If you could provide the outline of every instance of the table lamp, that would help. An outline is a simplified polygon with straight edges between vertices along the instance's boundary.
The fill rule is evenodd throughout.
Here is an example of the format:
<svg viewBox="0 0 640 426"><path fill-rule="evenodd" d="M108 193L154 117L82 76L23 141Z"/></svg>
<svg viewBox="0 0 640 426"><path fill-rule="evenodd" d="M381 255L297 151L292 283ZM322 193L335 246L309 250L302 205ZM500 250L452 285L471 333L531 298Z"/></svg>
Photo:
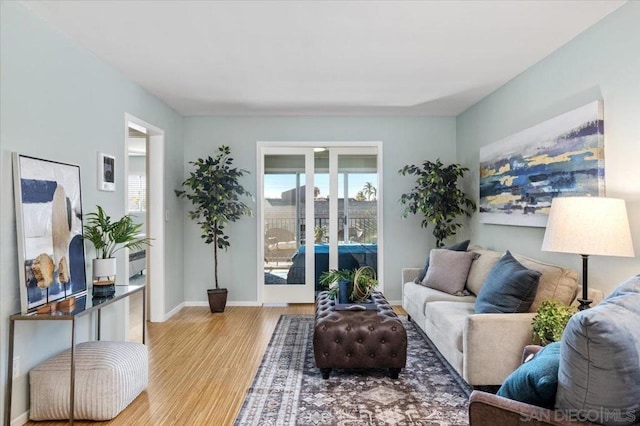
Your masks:
<svg viewBox="0 0 640 426"><path fill-rule="evenodd" d="M592 301L588 299L588 261L589 255L596 255L634 257L634 253L625 204L625 200L601 197L558 197L553 199L542 246L542 251L570 253L580 254L582 258L582 298L578 300L580 304L579 309L583 310L589 307Z"/></svg>

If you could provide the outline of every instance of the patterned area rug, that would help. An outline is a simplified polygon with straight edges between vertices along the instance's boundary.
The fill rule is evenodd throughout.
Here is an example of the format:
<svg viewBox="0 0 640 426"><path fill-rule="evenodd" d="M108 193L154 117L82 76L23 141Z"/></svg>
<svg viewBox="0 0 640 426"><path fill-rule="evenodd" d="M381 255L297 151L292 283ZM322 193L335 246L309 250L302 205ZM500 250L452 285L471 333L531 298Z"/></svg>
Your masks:
<svg viewBox="0 0 640 426"><path fill-rule="evenodd" d="M323 380L320 372L315 365L312 342L313 332L313 316L282 315L277 325L251 388L235 421L235 425L405 425L468 425L468 399L471 389L446 362L420 329L412 323L403 319L408 338L407 367L401 371L398 379L394 380L389 377L388 370L333 370L329 380Z"/></svg>

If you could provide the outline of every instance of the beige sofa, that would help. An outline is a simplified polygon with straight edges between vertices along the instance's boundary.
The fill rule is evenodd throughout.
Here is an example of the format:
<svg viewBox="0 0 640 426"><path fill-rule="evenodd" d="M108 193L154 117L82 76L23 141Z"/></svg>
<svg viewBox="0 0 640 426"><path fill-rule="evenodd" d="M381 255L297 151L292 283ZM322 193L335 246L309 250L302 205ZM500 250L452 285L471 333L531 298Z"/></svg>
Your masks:
<svg viewBox="0 0 640 426"><path fill-rule="evenodd" d="M514 254L515 258L526 267L541 272L536 297L528 313L506 314L475 314L475 299L490 270L504 253L473 246L468 249L481 254L473 262L467 278L466 289L473 294L466 296L455 296L414 283L423 268L406 268L402 270L403 288L403 307L411 318L426 334L455 370L472 386L500 385L509 374L520 365L523 348L532 340L532 320L540 304L545 300L554 299L566 304L575 303L576 296L581 289L578 285L578 276L575 271ZM603 293L597 290L589 290L589 297L596 303L603 299Z"/></svg>

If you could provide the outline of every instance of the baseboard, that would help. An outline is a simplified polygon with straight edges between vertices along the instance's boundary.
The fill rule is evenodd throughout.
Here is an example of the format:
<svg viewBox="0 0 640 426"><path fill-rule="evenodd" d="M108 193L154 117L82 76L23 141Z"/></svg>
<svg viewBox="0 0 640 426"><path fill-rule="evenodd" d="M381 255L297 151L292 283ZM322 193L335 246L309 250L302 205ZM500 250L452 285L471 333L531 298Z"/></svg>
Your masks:
<svg viewBox="0 0 640 426"><path fill-rule="evenodd" d="M226 306L235 307L260 307L263 305L254 301L228 301ZM209 305L207 301L188 301L183 304L186 307L208 307Z"/></svg>
<svg viewBox="0 0 640 426"><path fill-rule="evenodd" d="M11 426L21 426L25 424L29 421L29 410L27 410L27 411L17 417L11 421Z"/></svg>
<svg viewBox="0 0 640 426"><path fill-rule="evenodd" d="M388 300L389 304L393 306L402 306L402 301L400 300Z"/></svg>
<svg viewBox="0 0 640 426"><path fill-rule="evenodd" d="M263 305L262 304L255 301L228 301L226 306L243 307L260 307Z"/></svg>
<svg viewBox="0 0 640 426"><path fill-rule="evenodd" d="M185 303L183 302L177 306L165 315L164 320L165 321L169 320L170 318L176 314L184 307L185 307Z"/></svg>
<svg viewBox="0 0 640 426"><path fill-rule="evenodd" d="M207 301L186 301L182 304L186 307L207 307L209 306Z"/></svg>

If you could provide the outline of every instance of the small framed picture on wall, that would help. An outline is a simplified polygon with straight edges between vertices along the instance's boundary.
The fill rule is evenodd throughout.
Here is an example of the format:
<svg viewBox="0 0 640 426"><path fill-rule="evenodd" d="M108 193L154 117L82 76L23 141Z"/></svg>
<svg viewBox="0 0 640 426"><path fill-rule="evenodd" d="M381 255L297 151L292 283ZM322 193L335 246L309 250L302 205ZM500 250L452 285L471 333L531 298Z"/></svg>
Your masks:
<svg viewBox="0 0 640 426"><path fill-rule="evenodd" d="M98 153L97 176L97 185L99 190L106 191L115 191L115 157L104 153Z"/></svg>

